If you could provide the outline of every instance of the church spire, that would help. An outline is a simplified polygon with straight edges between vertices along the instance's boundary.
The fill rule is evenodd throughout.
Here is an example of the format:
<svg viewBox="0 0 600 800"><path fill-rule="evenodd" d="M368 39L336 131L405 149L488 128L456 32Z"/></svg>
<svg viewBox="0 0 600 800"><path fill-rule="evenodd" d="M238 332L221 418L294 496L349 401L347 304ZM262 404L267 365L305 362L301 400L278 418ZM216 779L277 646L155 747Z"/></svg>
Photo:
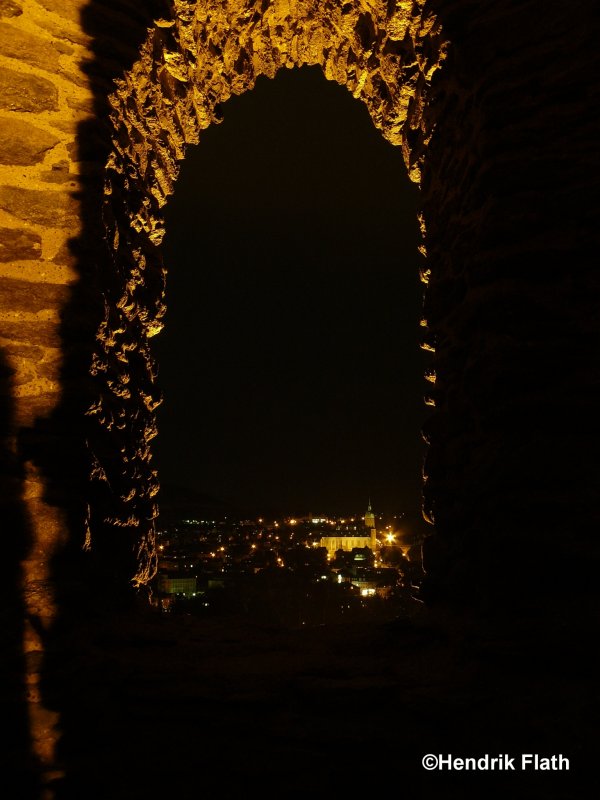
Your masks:
<svg viewBox="0 0 600 800"><path fill-rule="evenodd" d="M372 510L370 497L369 496L368 508L366 512L364 517L365 527L371 529L375 528L375 516Z"/></svg>
<svg viewBox="0 0 600 800"><path fill-rule="evenodd" d="M365 527L370 531L371 547L372 551L375 552L377 544L376 531L376 525L375 516L372 510L371 501L370 495L369 497L367 513L366 511L364 518Z"/></svg>

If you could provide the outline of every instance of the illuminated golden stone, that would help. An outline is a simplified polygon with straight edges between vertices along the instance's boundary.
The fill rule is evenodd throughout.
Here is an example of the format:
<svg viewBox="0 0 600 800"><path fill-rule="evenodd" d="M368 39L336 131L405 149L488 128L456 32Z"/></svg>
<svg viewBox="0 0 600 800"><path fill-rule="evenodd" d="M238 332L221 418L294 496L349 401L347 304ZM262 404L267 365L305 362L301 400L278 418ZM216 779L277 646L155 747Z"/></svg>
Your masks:
<svg viewBox="0 0 600 800"><path fill-rule="evenodd" d="M337 83L366 105L374 125L388 141L400 147L411 179L417 182L430 132L424 118L429 80L444 58L446 44L437 20L425 11L425 2L363 0L342 5L311 0L172 2L172 19L162 18L150 25L136 61L126 72L106 66L107 75L119 74L109 98L111 145L97 149L85 126L96 110L99 94L90 86L87 66L96 57L90 32L84 29L88 0L24 0L4 4L0 52L0 122L12 134L0 140L0 263L9 289L0 312L0 339L14 376L11 388L15 449L17 428L50 418L61 400L61 321L80 267L70 244L92 220L82 220L80 188L91 175L104 170L104 236L115 272L106 276L105 314L96 331L96 351L90 355L89 374L99 388L87 411L88 419L109 438L128 437L107 463L89 442L90 480L101 482L106 491L117 482L114 508L101 509L96 517L121 530L137 555L137 568L130 578L136 587L150 581L156 569L155 520L158 481L149 444L156 434L155 412L161 398L155 387L156 369L148 341L163 328L165 271L159 251L165 232L161 211L173 191L187 146L199 142L202 130L221 121L226 99L252 89L259 76L274 77L279 69L318 64L326 79ZM23 571L24 593L29 613L48 627L56 611L48 563L63 544L67 525L60 508L45 504L45 476L30 465L23 502L31 522L31 546ZM92 553L96 542L89 511L80 531L70 532ZM40 758L45 762L52 747L53 733L37 722ZM121 32L114 36L129 46ZM102 153L103 164L93 162Z"/></svg>

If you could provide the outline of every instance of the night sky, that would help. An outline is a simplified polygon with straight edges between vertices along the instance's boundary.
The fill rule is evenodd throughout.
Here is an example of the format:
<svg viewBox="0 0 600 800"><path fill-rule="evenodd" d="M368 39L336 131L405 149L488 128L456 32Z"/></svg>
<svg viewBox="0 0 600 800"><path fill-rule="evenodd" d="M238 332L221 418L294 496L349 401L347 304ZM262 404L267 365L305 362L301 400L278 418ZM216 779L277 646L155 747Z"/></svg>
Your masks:
<svg viewBox="0 0 600 800"><path fill-rule="evenodd" d="M159 412L159 435L153 446L164 498L172 485L190 488L252 515L363 512L370 495L375 511L419 515L423 447L419 429L428 412L423 402L424 357L417 344L422 301L417 262L416 190L408 181L400 150L390 145L372 125L366 108L342 87L325 80L319 67L280 71L274 80L259 77L255 89L224 104L224 121L202 133L199 146L189 148L174 195L166 210L165 263L168 269L166 327L153 345L160 364L159 383L166 399Z"/></svg>

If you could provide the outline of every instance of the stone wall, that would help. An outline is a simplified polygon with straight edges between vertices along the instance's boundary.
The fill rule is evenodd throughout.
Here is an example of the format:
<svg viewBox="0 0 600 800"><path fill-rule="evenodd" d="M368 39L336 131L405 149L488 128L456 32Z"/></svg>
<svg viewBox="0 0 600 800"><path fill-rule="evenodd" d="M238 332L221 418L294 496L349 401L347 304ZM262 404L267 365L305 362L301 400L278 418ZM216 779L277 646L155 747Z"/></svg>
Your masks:
<svg viewBox="0 0 600 800"><path fill-rule="evenodd" d="M160 400L149 338L160 331L164 304L164 273L159 250L162 233L161 209L173 188L186 145L198 141L200 130L220 120L220 106L230 95L251 89L257 77L302 64L321 64L326 78L341 83L367 104L375 125L402 150L412 179L417 181L430 132L422 124L427 85L444 58L444 42L438 25L419 2L375 3L368 9L350 4L235 2L146 4L143 10L127 0L95 0L89 3L33 1L2 5L3 140L0 193L2 258L6 268L2 331L15 406L6 448L15 458L23 485L23 508L32 526L26 581L31 600L42 614L52 615L52 591L87 582L94 573L100 583L141 585L153 574L157 478L151 462L151 440L156 433L154 413Z"/></svg>
<svg viewBox="0 0 600 800"><path fill-rule="evenodd" d="M5 689L16 719L9 723L16 753L33 736L31 752L42 765L53 763L56 711L40 701L40 662L50 630L77 614L88 624L94 604L105 614L108 600L149 579L154 567L155 498L158 484L150 456L159 394L150 340L163 326L165 269L161 261L162 208L175 187L179 161L208 125L220 122L222 103L280 69L314 63L365 103L377 128L402 150L409 174L421 187L425 298L422 346L432 353L427 402L433 410L424 431L429 447L424 473L424 512L436 528L425 548L427 604L537 622L546 615L554 626L595 612L598 563L598 461L593 444L598 425L598 24L592 3L513 0L491 5L467 0L410 0L331 3L305 0L195 2L191 0L0 0L0 423L2 427L0 510L5 537L2 618L14 670Z"/></svg>
<svg viewBox="0 0 600 800"><path fill-rule="evenodd" d="M88 432L86 413L95 396L90 374L91 354L103 307L102 287L106 247L101 215L102 180L110 142L106 100L115 80L133 63L151 21L152 3L140 15L127 0L107 0L95 3L72 0L10 1L0 3L0 257L4 285L0 302L0 345L7 378L5 388L10 412L3 438L10 467L7 502L21 495L23 509L31 529L25 576L32 609L43 616L51 615L53 602L48 587L49 570L61 570L51 559L67 549L79 568L87 568L80 555L89 550L93 499L88 488L92 464L87 448Z"/></svg>
<svg viewBox="0 0 600 800"><path fill-rule="evenodd" d="M97 457L94 477L119 491L111 519L112 525L135 530L141 556L136 580L143 582L152 573L154 557L153 522L158 484L152 465L149 443L156 432L154 413L159 401L150 339L162 329L165 273L159 249L163 234L162 209L173 191L186 146L198 142L203 129L220 121L222 104L232 95L250 91L259 75L273 77L280 68L320 64L327 79L339 82L366 104L374 123L391 142L402 148L410 176L417 181L430 131L422 122L428 82L444 58L444 41L438 24L423 11L421 3L374 3L370 12L349 3L339 7L318 3L213 3L174 3L174 16L160 19L143 46L140 58L118 83L111 98L112 144L108 161L103 214L116 268L105 286L106 314L100 328L93 366L100 388L91 412L98 423L97 441L102 441L102 454ZM119 432L126 425L130 435L125 442Z"/></svg>
<svg viewBox="0 0 600 800"><path fill-rule="evenodd" d="M163 206L174 189L180 159L206 126L219 122L222 104L230 95L251 89L258 75L273 76L278 69L313 63L366 103L375 125L403 152L409 175L422 186L423 278L427 286L423 325L424 347L432 352L430 418L425 434L430 445L425 472L425 512L437 529L427 548L428 602L499 607L506 592L505 554L514 554L519 584L551 597L561 565L591 581L597 561L588 532L596 517L597 471L590 441L596 396L595 242L597 123L591 111L597 99L595 24L587 4L510 0L494 11L469 0L321 3L307 0L199 3L179 0L139 4L129 0L0 0L0 256L4 284L0 305L6 509L17 503L25 543L15 558L24 575L31 618L51 617L56 587L87 586L90 575L116 586L144 583L153 572L155 499L158 484L151 460L158 392L150 340L162 327L165 273L160 254ZM561 554L548 562L540 557L550 551Z"/></svg>
<svg viewBox="0 0 600 800"><path fill-rule="evenodd" d="M562 618L567 627L597 610L598 529L598 465L593 440L597 427L599 369L598 350L598 155L598 23L589 4L527 1L496 4L436 0L431 4L452 44L444 70L435 78L427 113L435 119L436 130L428 151L422 189L431 275L426 295L427 341L435 350L434 411L426 427L425 507L437 531L426 550L428 602L453 603L506 616L509 620Z"/></svg>
<svg viewBox="0 0 600 800"><path fill-rule="evenodd" d="M62 339L60 331L60 312L78 275L67 242L81 230L79 204L75 196L84 166L77 157L77 125L92 109L92 93L81 67L87 56L88 42L74 16L51 12L52 3L20 2L0 2L0 261L2 265L2 294L0 298L0 348L10 374L11 414L9 445L20 466L15 465L13 490L23 494L33 540L27 563L28 584L33 592L45 582L54 548L66 538L60 510L44 502L44 484L38 464L24 452L23 432L34 427L37 419L49 415L59 402L61 391Z"/></svg>
<svg viewBox="0 0 600 800"><path fill-rule="evenodd" d="M90 375L91 353L103 306L99 284L105 250L100 201L109 140L106 121L106 101L114 79L134 62L150 21L135 11L136 3L118 2L87 3L82 0L0 0L0 408L1 446L0 512L5 535L2 616L7 663L14 666L2 696L9 726L14 732L15 766L26 751L43 764L51 763L56 712L41 700L40 665L59 612L67 607L64 595L75 593L77 604L98 603L98 586L106 585L105 599L130 567L125 556L123 569L111 569L89 547L93 498L89 490L90 462L86 413L95 392ZM35 768L28 770L34 782Z"/></svg>

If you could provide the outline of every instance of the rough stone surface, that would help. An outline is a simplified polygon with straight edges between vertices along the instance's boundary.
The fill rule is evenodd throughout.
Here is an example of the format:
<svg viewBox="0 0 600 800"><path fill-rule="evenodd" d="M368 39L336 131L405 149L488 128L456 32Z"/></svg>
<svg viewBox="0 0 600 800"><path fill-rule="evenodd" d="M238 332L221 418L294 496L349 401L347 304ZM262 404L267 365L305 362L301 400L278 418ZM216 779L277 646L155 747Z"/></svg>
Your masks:
<svg viewBox="0 0 600 800"><path fill-rule="evenodd" d="M44 78L29 74L24 74L8 68L0 66L0 108L17 111L36 112L42 110L56 110L58 106L58 90L52 82Z"/></svg>
<svg viewBox="0 0 600 800"><path fill-rule="evenodd" d="M111 517L114 525L136 528L140 559L135 582L145 583L153 573L155 562L154 539L155 498L158 488L149 441L156 432L155 410L162 399L156 387L156 369L148 340L161 330L164 313L164 271L158 249L164 233L161 210L173 189L187 144L197 143L201 130L221 120L221 105L232 95L251 90L260 75L273 77L280 68L320 64L326 78L342 85L365 104L377 129L392 143L400 147L411 179L418 182L432 128L423 116L432 77L444 61L447 43L440 25L422 2L376 3L368 10L350 2L343 7L312 2L297 7L286 3L214 3L176 5L171 18L158 19L142 48L140 58L117 84L110 101L114 133L108 161L104 219L116 262L128 266L106 289L106 315L97 333L98 349L94 357L93 373L101 388L89 412L99 425L103 454L94 454L120 501ZM126 417L133 438L110 456L110 435Z"/></svg>
<svg viewBox="0 0 600 800"><path fill-rule="evenodd" d="M498 558L508 529L520 545L518 585L534 585L541 598L550 592L538 564L543 546L559 551L560 536L570 529L569 572L584 569L589 584L599 553L585 532L597 528L597 460L591 446L597 399L597 124L593 114L598 68L597 25L589 3L549 4L536 0L509 0L499 8L467 0L372 2L158 2L41 0L28 4L0 0L3 32L20 31L1 42L8 67L0 67L0 108L31 114L60 132L60 157L69 164L43 165L29 139L19 144L31 153L26 172L5 164L0 181L0 259L43 257L76 267L81 281L64 310L65 296L58 288L40 289L30 272L31 290L21 286L13 263L1 332L4 342L56 347L66 330L97 326L93 353L68 367L86 386L76 403L69 391L60 412L78 419L87 408L89 455L107 480L89 489L91 513L102 532L93 539L109 552L118 540L125 560L134 551L133 580L144 584L154 569L153 531L158 484L150 452L160 398L150 340L163 327L165 274L159 251L164 232L162 209L175 187L180 161L205 127L220 122L223 104L230 96L251 90L258 76L274 76L278 69L313 64L366 104L374 124L403 154L410 177L421 185L422 277L427 286L423 323L423 346L431 355L428 402L433 410L424 432L429 445L424 477L424 510L437 531L428 550L428 601L498 608L506 575ZM56 395L39 383L36 399L19 400L7 412L11 419L50 418ZM13 349L6 373L25 391L43 360ZM70 178L87 164L107 166L102 181L78 179L77 198ZM37 451L46 480L61 483L45 445ZM87 237L102 221L103 238L90 247L75 237L82 223ZM39 308L37 322L24 309ZM14 130L26 123L16 113Z"/></svg>
<svg viewBox="0 0 600 800"><path fill-rule="evenodd" d="M57 72L59 65L59 51L49 42L22 29L17 25L0 22L0 55L18 59L27 64L52 72Z"/></svg>
<svg viewBox="0 0 600 800"><path fill-rule="evenodd" d="M599 128L584 98L597 92L598 54L592 43L597 27L584 3L543 7L539 2L510 3L491 16L482 5L435 1L452 45L446 69L433 80L429 113L437 119L422 186L429 270L425 307L427 346L434 351L433 412L425 431L429 446L424 472L425 512L435 524L435 535L426 546L427 600L507 610L509 605L523 613L556 613L563 600L551 575L579 574L577 591L587 596L599 549L586 535L597 516L598 468L588 432L599 381L592 354L598 343L598 326L592 333L583 284L598 301L595 256L598 246L596 227L590 223L589 211L596 206L597 155L593 143ZM498 558L509 531L517 555L509 573L518 589L507 593L504 567ZM560 39L562 58L552 60L548 42ZM503 44L499 30L511 33Z"/></svg>
<svg viewBox="0 0 600 800"><path fill-rule="evenodd" d="M78 219L79 206L67 193L60 191L48 191L33 189L27 189L6 185L0 187L0 208L20 219L34 224L52 227L59 227L70 224L76 226Z"/></svg>
<svg viewBox="0 0 600 800"><path fill-rule="evenodd" d="M11 279L4 279L0 296L0 312L10 309L17 310L24 310L35 313L43 309L55 309L62 306L68 291L68 286L45 283L34 284L30 282Z"/></svg>
<svg viewBox="0 0 600 800"><path fill-rule="evenodd" d="M82 10L86 5L79 0L37 0L40 6L53 13L71 22L78 23L80 21Z"/></svg>
<svg viewBox="0 0 600 800"><path fill-rule="evenodd" d="M51 169L43 172L40 175L41 180L46 183L59 184L69 184L71 188L75 189L78 185L78 177L70 172L70 161L61 161L52 164Z"/></svg>
<svg viewBox="0 0 600 800"><path fill-rule="evenodd" d="M0 227L0 262L6 262L24 259L34 259L39 257L41 250L41 238L39 234L17 228L10 228Z"/></svg>
<svg viewBox="0 0 600 800"><path fill-rule="evenodd" d="M56 588L68 593L74 572L78 602L94 594L85 577L96 569L105 599L130 580L142 585L153 573L157 481L151 450L160 398L150 340L163 326L165 276L159 249L164 232L162 208L175 187L179 163L204 128L221 120L223 102L283 68L313 64L364 102L378 130L401 149L410 175L421 186L422 276L427 286L423 317L423 346L431 355L428 402L432 410L424 432L429 448L424 471L424 511L436 528L425 548L427 576L424 597L430 607L473 609L484 618L510 616L511 635L516 620L551 618L547 664L562 654L551 636L576 622L598 611L594 592L600 567L598 481L598 272L598 14L590 1L505 0L501 5L464 0L326 0L172 0L1 0L0 110L14 112L16 131L25 112L37 130L56 130L64 163L49 167L26 137L20 144L33 160L0 165L0 255L4 278L0 322L0 420L4 426L0 502L7 539L8 598L2 607L18 614L15 652L40 652L56 605ZM40 764L52 762L54 716L41 707L34 686L26 713ZM73 741L95 716L85 706L63 728ZM590 665L587 654L566 649L564 668ZM503 685L506 664L518 660L501 646L496 686ZM108 797L118 783L104 761L99 770ZM71 197L71 175L82 173L88 161L93 167ZM116 729L136 745L126 724L106 724L107 742ZM128 670L115 696L131 698L132 678ZM147 763L147 751L140 746L123 763ZM535 715L534 739L545 726L547 705ZM145 730L154 692L140 700ZM80 671L84 697L89 688L87 662ZM327 743L340 735L337 713ZM556 680L546 686L548 698L556 697ZM449 714L465 699L461 689ZM569 718L576 735L579 712ZM514 733L514 712L504 730ZM98 753L96 732L88 752ZM160 759L162 740L152 737ZM4 721L10 733L23 729ZM102 179L93 171L106 164Z"/></svg>
<svg viewBox="0 0 600 800"><path fill-rule="evenodd" d="M29 165L38 163L44 159L46 152L56 146L59 141L57 137L25 121L0 116L0 164Z"/></svg>
<svg viewBox="0 0 600 800"><path fill-rule="evenodd" d="M81 165L108 156L103 217L112 256L101 286L105 310L90 367L96 394L90 406L90 449L112 489L98 515L129 535L141 552L137 580L147 580L153 569L153 523L157 485L149 440L155 435L155 410L160 400L149 339L163 327L165 277L159 250L164 231L161 210L175 186L180 161L205 127L220 122L223 104L231 95L250 90L259 75L273 76L281 68L313 63L365 103L376 127L402 150L409 174L422 188L423 280L427 284L422 344L432 355L427 402L433 410L424 432L430 448L425 469L424 513L436 526L437 556L430 550L429 587L473 586L471 551L477 546L489 563L501 533L527 504L519 488L535 464L536 497L558 498L558 467L552 472L539 427L526 444L521 421L550 389L538 373L533 381L531 363L548 364L547 349L552 349L575 385L582 381L584 358L565 358L573 331L556 296L579 308L578 339L591 342L590 312L568 275L561 281L544 281L534 274L534 263L558 264L554 253L580 253L591 244L588 211L558 219L554 208L581 208L570 187L583 191L593 176L593 127L583 120L577 100L593 71L594 51L584 40L592 35L582 3L576 12L542 10L539 0L511 3L493 14L468 0L358 4L177 2L156 13L136 62L121 73L114 63L128 63L130 23L144 12L125 0L114 4L96 3L85 19L94 19L96 58L91 72L118 77L108 103L112 141L107 150L103 131L80 126L78 140L64 141L69 161ZM74 30L80 3L42 1L53 24ZM30 224L50 224L47 198L34 205L12 199L4 208L26 216ZM561 30L571 57L548 64L547 46ZM91 113L107 98L72 95L66 101L70 109ZM67 170L44 171L43 180L67 187ZM559 450L574 459L567 430L562 430ZM565 114L578 145L571 146L559 121ZM74 254L64 242L56 257L73 264ZM89 36L89 29L68 39L74 45ZM56 122L66 133L76 116ZM499 496L506 498L506 514L498 512ZM569 391L552 389L565 404ZM128 439L122 437L123 419L128 421ZM532 512L526 512L522 526L531 525ZM592 412L582 399L583 419ZM480 598L492 591L479 583ZM580 485L590 485L580 469Z"/></svg>
<svg viewBox="0 0 600 800"><path fill-rule="evenodd" d="M0 0L0 18L5 17L16 17L20 16L23 12L21 4L16 2L16 0Z"/></svg>
<svg viewBox="0 0 600 800"><path fill-rule="evenodd" d="M33 345L39 345L47 347L56 347L60 340L58 334L57 325L55 322L42 320L36 321L20 321L0 320L0 339L4 339L8 341L27 343Z"/></svg>

